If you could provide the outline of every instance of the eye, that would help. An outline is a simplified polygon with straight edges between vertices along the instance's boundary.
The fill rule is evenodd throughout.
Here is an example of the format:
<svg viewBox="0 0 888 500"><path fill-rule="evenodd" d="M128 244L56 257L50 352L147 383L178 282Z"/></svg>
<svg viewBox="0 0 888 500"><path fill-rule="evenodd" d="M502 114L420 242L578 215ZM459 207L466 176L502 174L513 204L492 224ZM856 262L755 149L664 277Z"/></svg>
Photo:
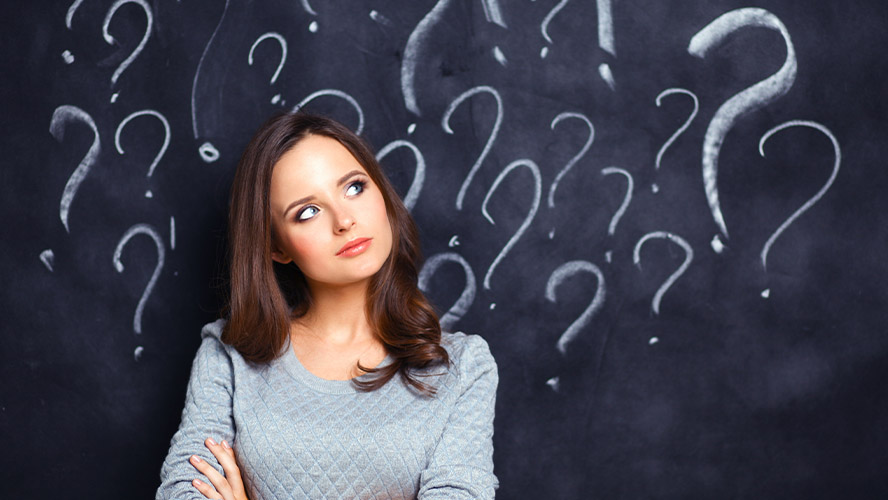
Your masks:
<svg viewBox="0 0 888 500"><path fill-rule="evenodd" d="M356 181L348 186L346 192L346 196L354 196L359 194L363 192L365 188L366 182L364 181Z"/></svg>
<svg viewBox="0 0 888 500"><path fill-rule="evenodd" d="M319 213L319 209L316 206L310 205L298 212L297 217L297 221L304 221L308 220L312 218Z"/></svg>

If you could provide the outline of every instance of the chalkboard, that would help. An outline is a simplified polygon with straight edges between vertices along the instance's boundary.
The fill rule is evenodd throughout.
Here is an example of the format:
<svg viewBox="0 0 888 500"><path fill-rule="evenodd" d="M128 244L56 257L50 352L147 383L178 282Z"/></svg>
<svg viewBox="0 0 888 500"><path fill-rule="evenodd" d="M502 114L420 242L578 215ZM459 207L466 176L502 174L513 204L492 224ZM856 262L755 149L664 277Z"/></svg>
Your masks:
<svg viewBox="0 0 888 500"><path fill-rule="evenodd" d="M2 17L2 280L0 423L3 498L151 498L184 402L185 386L202 325L217 318L221 307L228 189L238 157L255 129L275 112L301 108L327 114L360 131L374 147L419 225L426 259L420 281L448 328L484 335L498 363L500 375L495 427L495 464L500 498L883 498L888 492L888 338L886 334L888 190L888 60L884 55L888 6L883 0L840 2L705 0L468 0L334 1L78 0L62 2L13 2Z"/></svg>

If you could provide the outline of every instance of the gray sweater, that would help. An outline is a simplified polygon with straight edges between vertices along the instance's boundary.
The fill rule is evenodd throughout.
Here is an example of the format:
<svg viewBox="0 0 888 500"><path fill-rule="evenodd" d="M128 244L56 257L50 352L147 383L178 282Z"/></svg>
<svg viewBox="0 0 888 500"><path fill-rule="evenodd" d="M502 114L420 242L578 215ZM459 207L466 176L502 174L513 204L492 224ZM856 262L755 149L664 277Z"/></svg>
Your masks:
<svg viewBox="0 0 888 500"><path fill-rule="evenodd" d="M202 341L193 364L180 425L161 470L161 483L155 499L204 499L203 495L190 484L192 479L208 480L187 461L195 453L221 471L221 467L203 443L207 437L233 444L250 500L321 499L333 498L386 499L480 499L493 498L498 482L493 473L492 444L495 397L498 380L496 365L482 337L460 333L443 333L442 344L451 355L452 365L429 370L423 380L437 387L437 395L431 398L418 395L397 376L377 391L367 393L356 390L351 382L320 379L304 368L288 343L278 358L267 364L252 364L219 339L225 321L219 320L202 328ZM387 356L382 365L393 361Z"/></svg>

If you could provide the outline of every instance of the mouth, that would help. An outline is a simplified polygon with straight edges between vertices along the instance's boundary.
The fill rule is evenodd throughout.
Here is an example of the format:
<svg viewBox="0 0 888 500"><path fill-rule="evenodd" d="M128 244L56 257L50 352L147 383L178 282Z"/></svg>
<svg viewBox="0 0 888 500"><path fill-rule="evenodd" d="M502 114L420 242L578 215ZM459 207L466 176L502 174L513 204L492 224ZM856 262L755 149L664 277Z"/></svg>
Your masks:
<svg viewBox="0 0 888 500"><path fill-rule="evenodd" d="M357 238L346 243L336 254L337 256L346 257L350 257L358 255L364 252L371 245L372 238Z"/></svg>

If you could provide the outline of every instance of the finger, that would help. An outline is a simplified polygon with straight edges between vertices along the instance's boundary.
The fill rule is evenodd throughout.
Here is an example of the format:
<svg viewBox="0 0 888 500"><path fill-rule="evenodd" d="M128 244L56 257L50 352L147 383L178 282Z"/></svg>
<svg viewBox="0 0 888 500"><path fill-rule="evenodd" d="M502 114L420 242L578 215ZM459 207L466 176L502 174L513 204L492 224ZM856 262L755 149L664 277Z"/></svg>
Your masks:
<svg viewBox="0 0 888 500"><path fill-rule="evenodd" d="M194 479L192 482L193 486L201 492L206 498L211 499L222 499L212 486L198 479Z"/></svg>
<svg viewBox="0 0 888 500"><path fill-rule="evenodd" d="M235 458L234 451L232 447L230 445L226 440L222 440L222 445L225 450L228 454L234 458Z"/></svg>
<svg viewBox="0 0 888 500"><path fill-rule="evenodd" d="M230 496L234 498L238 496L240 492L244 490L240 471L235 458L233 450L230 446L226 446L228 441L223 441L224 444L219 444L210 437L204 443L213 454L219 462L223 469L228 484L226 485L227 489L217 487L226 499Z"/></svg>
<svg viewBox="0 0 888 500"><path fill-rule="evenodd" d="M215 488L218 495L212 498L222 499L225 498L226 490L230 491L228 482L224 476L208 463L197 455L193 455L190 460L191 463L196 469L207 477Z"/></svg>

